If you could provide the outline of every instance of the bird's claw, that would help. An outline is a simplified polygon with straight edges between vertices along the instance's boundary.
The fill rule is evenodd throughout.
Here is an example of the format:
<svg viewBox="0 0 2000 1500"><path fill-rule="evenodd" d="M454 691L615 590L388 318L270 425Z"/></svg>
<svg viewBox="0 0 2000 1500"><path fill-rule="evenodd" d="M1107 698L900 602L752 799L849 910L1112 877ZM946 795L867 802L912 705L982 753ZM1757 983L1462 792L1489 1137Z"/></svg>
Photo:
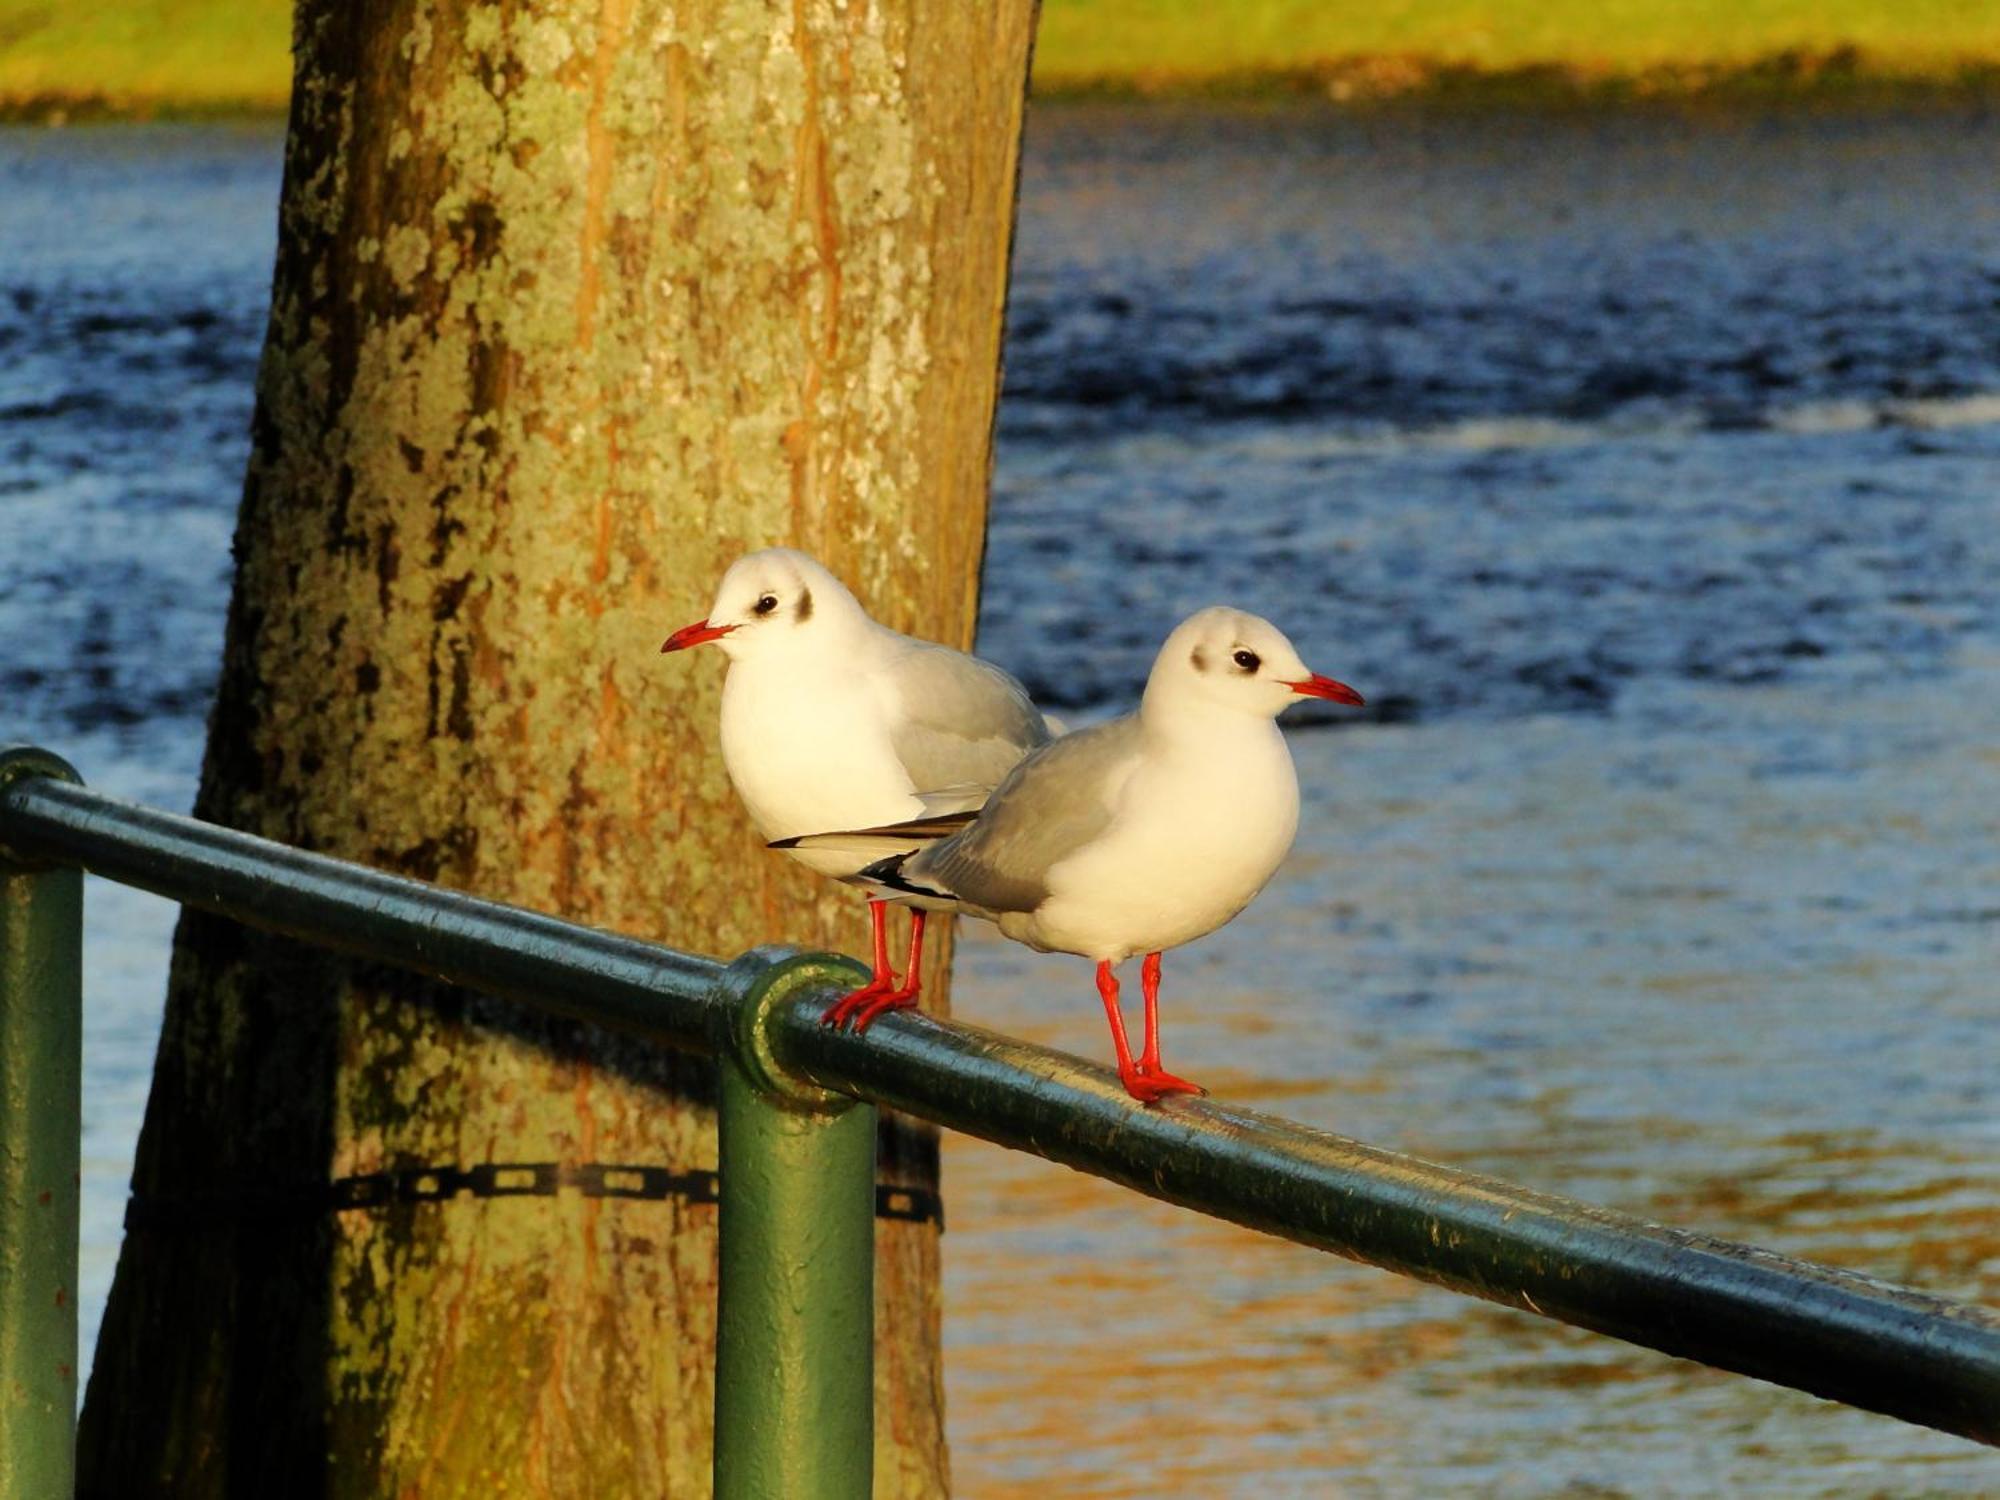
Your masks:
<svg viewBox="0 0 2000 1500"><path fill-rule="evenodd" d="M1144 1103L1154 1103L1173 1094L1203 1095L1208 1091L1201 1086L1157 1068L1147 1069L1136 1066L1129 1070L1121 1070L1120 1079L1128 1094Z"/></svg>
<svg viewBox="0 0 2000 1500"><path fill-rule="evenodd" d="M853 1029L856 1034L863 1032L880 1016L894 1010L913 1009L918 1006L917 992L909 990L897 990L873 1000L859 1009L853 1018Z"/></svg>
<svg viewBox="0 0 2000 1500"><path fill-rule="evenodd" d="M824 1011L821 1017L821 1024L837 1029L843 1027L853 1016L876 1000L891 992L892 986L887 978L878 977L847 994Z"/></svg>
<svg viewBox="0 0 2000 1500"><path fill-rule="evenodd" d="M838 1029L851 1023L855 1034L863 1033L879 1016L892 1010L914 1008L918 1003L918 991L908 988L896 988L884 983L871 981L834 1004L822 1014L821 1023Z"/></svg>

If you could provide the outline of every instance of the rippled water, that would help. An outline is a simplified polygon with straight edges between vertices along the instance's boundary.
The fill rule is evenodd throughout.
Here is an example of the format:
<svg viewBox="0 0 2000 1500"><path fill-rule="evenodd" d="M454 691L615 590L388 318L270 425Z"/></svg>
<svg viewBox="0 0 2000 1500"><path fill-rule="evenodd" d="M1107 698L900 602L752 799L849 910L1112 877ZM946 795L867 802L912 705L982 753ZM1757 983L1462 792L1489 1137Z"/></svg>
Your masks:
<svg viewBox="0 0 2000 1500"><path fill-rule="evenodd" d="M1988 501L2000 436L2000 204L1991 166L2000 131L1990 119L1819 120L1698 128L1657 120L1354 121L1281 112L1223 116L1074 111L1032 132L1021 222L986 643L1058 703L1122 696L1150 659L1162 616L1217 596L1262 601L1302 640L1329 642L1390 715L1605 708L1641 678L1771 680L1938 669L1967 632L1993 632L2000 539Z"/></svg>
<svg viewBox="0 0 2000 1500"><path fill-rule="evenodd" d="M1082 718L1130 699L1161 631L1184 609L1222 597L1279 617L1315 663L1370 694L1370 723L1293 737L1308 802L1298 853L1244 919L1167 961L1167 1060L1229 1096L1376 1142L1992 1304L2000 1299L2000 1150L1991 1020L2000 949L2000 509L2000 121L1965 114L1712 123L1602 117L1465 121L1071 108L1037 115L1027 156L982 647ZM1979 1448L1541 1323L1146 1203L1034 1160L959 1141L948 1147L947 1368L958 1489L965 1494L2000 1494L2000 1461ZM0 732L61 746L103 787L175 806L192 798L269 269L279 141L272 130L160 128L0 136ZM151 1059L170 911L94 882L89 953L86 1277L101 1299ZM971 935L957 996L968 1016L1096 1057L1107 1051L1086 966Z"/></svg>

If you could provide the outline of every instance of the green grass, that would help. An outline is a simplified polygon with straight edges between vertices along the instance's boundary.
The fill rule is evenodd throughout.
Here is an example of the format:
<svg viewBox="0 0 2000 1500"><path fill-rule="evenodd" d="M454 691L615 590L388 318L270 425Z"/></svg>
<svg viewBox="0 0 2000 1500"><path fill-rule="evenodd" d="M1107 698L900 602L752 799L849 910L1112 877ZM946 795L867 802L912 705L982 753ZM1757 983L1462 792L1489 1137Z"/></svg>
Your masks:
<svg viewBox="0 0 2000 1500"><path fill-rule="evenodd" d="M1039 93L1255 91L1305 87L1347 98L1434 92L1515 94L1697 92L1742 82L1765 92L1857 83L1918 87L2000 79L2000 0L1335 0L1044 0L1036 66ZM123 114L267 111L282 108L289 83L289 5L283 0L0 0L0 113L105 112Z"/></svg>
<svg viewBox="0 0 2000 1500"><path fill-rule="evenodd" d="M183 114L282 110L289 92L291 6L287 0L0 0L0 104L12 104L15 113L64 107L141 114L159 110Z"/></svg>
<svg viewBox="0 0 2000 1500"><path fill-rule="evenodd" d="M1387 91L1441 76L1565 75L1581 82L1701 80L1728 74L1865 74L1888 81L1939 82L2000 67L2000 4L1992 0L1372 0L1044 0L1036 80L1043 88L1210 85L1238 80L1326 77Z"/></svg>

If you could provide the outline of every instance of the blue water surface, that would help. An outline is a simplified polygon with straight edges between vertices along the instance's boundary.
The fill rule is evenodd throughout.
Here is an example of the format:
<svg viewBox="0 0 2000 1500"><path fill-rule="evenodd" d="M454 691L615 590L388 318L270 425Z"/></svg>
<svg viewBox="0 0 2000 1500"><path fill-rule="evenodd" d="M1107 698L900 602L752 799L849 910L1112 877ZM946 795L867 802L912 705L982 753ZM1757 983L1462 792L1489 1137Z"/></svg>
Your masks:
<svg viewBox="0 0 2000 1500"><path fill-rule="evenodd" d="M1315 667L1362 686L1372 706L1358 728L1294 736L1308 803L1299 851L1245 918L1169 963L1170 1061L1245 1102L1544 1186L1982 1300L2000 1300L2000 1198L1991 1013L2000 956L2000 508L2000 120L1976 111L1786 117L1344 115L1315 109L1035 108L1026 150L981 645L1076 718L1130 703L1161 635L1182 612L1223 599L1279 619ZM1827 1494L2000 1493L2000 1471L1981 1449L1564 1331L1128 1200L1030 1159L953 1144L946 1308L956 1473L964 1494ZM216 661L272 254L281 139L273 126L0 131L0 735L58 746L107 789L180 808L190 803ZM93 882L89 957L85 1322L98 1317L152 1060L171 911ZM1098 1056L1100 1022L1081 967L974 936L961 963L958 1004L982 1021Z"/></svg>

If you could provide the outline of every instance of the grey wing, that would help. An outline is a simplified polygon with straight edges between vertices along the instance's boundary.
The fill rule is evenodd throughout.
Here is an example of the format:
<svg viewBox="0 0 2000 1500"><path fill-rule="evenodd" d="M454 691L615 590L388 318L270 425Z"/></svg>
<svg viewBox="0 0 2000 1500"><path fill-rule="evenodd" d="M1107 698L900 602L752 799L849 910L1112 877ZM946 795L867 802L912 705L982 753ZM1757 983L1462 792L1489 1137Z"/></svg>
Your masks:
<svg viewBox="0 0 2000 1500"><path fill-rule="evenodd" d="M1137 756L1139 725L1136 715L1063 736L1028 755L1001 783L976 819L964 831L918 852L904 863L903 874L915 883L934 886L987 913L1031 912L1048 896L1047 872L1103 833L1116 814L1116 795Z"/></svg>
<svg viewBox="0 0 2000 1500"><path fill-rule="evenodd" d="M1026 753L1050 741L1050 730L1020 684L1006 672L970 655L914 641L888 674L896 696L891 745L930 814L977 808Z"/></svg>

